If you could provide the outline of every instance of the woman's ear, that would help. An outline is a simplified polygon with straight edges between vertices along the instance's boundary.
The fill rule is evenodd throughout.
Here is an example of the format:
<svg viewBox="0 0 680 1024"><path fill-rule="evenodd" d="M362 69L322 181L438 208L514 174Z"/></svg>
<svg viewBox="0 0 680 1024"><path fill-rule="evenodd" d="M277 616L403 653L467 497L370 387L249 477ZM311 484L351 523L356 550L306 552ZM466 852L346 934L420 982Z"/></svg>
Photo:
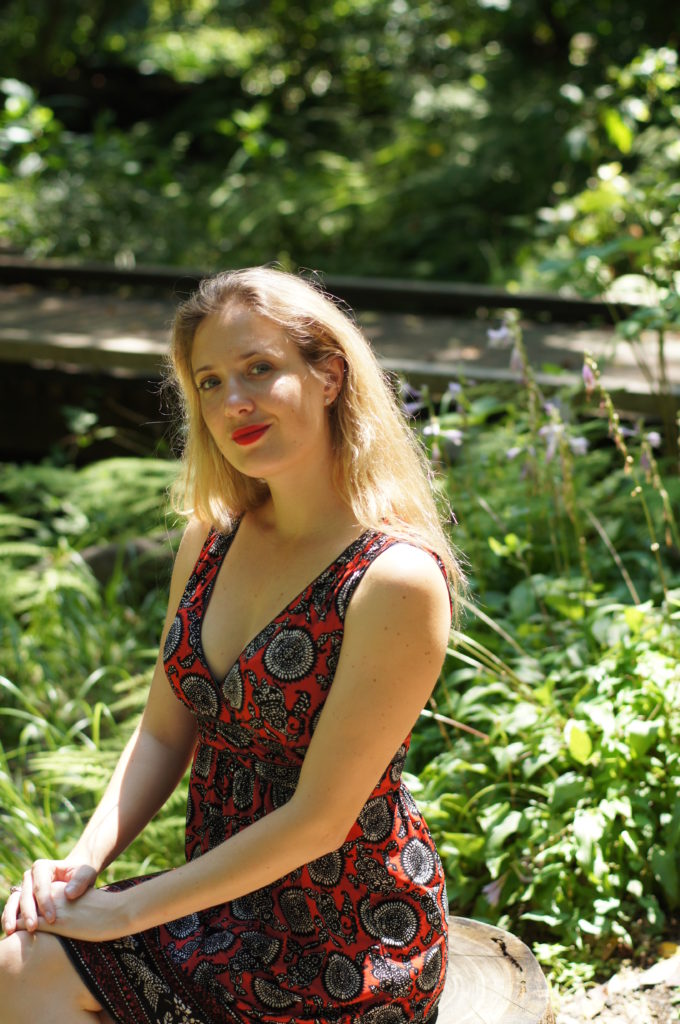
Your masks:
<svg viewBox="0 0 680 1024"><path fill-rule="evenodd" d="M328 358L323 365L324 381L324 396L326 405L331 405L337 398L341 390L345 372L345 362L342 356L335 355Z"/></svg>

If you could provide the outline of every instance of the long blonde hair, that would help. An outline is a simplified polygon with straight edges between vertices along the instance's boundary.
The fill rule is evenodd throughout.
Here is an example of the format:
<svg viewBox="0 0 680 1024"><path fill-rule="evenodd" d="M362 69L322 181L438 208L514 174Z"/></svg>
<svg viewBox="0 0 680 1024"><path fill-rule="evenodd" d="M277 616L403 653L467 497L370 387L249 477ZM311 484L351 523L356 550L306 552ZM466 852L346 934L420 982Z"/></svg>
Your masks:
<svg viewBox="0 0 680 1024"><path fill-rule="evenodd" d="M364 336L351 318L316 286L292 274L264 267L219 273L200 282L198 289L178 306L173 324L169 373L180 394L185 430L182 472L172 495L177 512L214 524L219 530L228 531L238 516L263 504L269 493L266 483L243 475L227 462L216 446L204 422L191 368L192 346L197 329L205 318L231 304L251 311L277 324L297 345L308 366L317 371L330 356L341 356L345 366L344 379L337 399L328 410L335 461L334 471L337 490L352 508L359 524L434 550L443 561L456 596L464 586L463 574L436 507L429 477L429 465L421 447L403 415L389 383ZM451 517L448 507L442 510L442 517Z"/></svg>

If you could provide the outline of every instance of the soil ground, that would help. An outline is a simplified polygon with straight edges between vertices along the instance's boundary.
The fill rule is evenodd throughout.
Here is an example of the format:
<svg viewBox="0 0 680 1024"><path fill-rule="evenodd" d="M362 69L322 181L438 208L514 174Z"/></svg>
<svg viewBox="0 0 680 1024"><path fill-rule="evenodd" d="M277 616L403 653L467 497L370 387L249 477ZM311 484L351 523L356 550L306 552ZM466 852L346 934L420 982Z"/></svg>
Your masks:
<svg viewBox="0 0 680 1024"><path fill-rule="evenodd" d="M676 955L666 961L661 961L647 970L632 967L624 968L605 983L555 998L556 1024L649 1024L676 1024L680 1019L680 955Z"/></svg>

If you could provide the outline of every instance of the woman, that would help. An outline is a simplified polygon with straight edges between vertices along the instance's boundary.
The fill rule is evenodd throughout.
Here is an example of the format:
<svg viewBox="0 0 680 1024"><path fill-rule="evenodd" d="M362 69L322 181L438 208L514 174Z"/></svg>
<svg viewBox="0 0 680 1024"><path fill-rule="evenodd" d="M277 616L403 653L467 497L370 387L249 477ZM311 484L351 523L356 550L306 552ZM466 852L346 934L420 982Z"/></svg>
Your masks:
<svg viewBox="0 0 680 1024"><path fill-rule="evenodd" d="M216 1024L220 1022L391 1024L434 1021L446 967L446 900L442 868L429 833L400 777L410 730L440 673L450 627L451 606L445 571L457 587L461 577L433 505L422 457L363 337L349 318L316 289L293 275L261 268L217 275L178 308L173 331L172 360L184 403L187 431L180 497L189 520L174 567L162 646L143 717L81 839L65 861L36 861L4 907L0 975L4 1010L13 1024ZM186 834L187 864L166 873L95 890L95 877L130 843L172 792L192 759Z"/></svg>

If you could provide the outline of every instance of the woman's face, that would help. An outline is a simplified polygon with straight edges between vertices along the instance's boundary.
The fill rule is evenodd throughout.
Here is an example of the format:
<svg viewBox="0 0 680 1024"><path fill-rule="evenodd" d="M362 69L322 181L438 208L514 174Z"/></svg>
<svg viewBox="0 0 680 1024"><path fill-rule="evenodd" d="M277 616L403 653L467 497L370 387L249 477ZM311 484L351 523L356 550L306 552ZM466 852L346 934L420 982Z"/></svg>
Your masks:
<svg viewBox="0 0 680 1024"><path fill-rule="evenodd" d="M342 359L332 356L321 369L321 375L312 372L295 343L273 322L240 306L230 306L205 318L197 330L192 347L191 362L194 384L198 391L203 419L217 447L228 462L245 475L267 480L298 467L308 468L316 462L330 459L331 447L328 420L328 405L337 397L342 379Z"/></svg>

